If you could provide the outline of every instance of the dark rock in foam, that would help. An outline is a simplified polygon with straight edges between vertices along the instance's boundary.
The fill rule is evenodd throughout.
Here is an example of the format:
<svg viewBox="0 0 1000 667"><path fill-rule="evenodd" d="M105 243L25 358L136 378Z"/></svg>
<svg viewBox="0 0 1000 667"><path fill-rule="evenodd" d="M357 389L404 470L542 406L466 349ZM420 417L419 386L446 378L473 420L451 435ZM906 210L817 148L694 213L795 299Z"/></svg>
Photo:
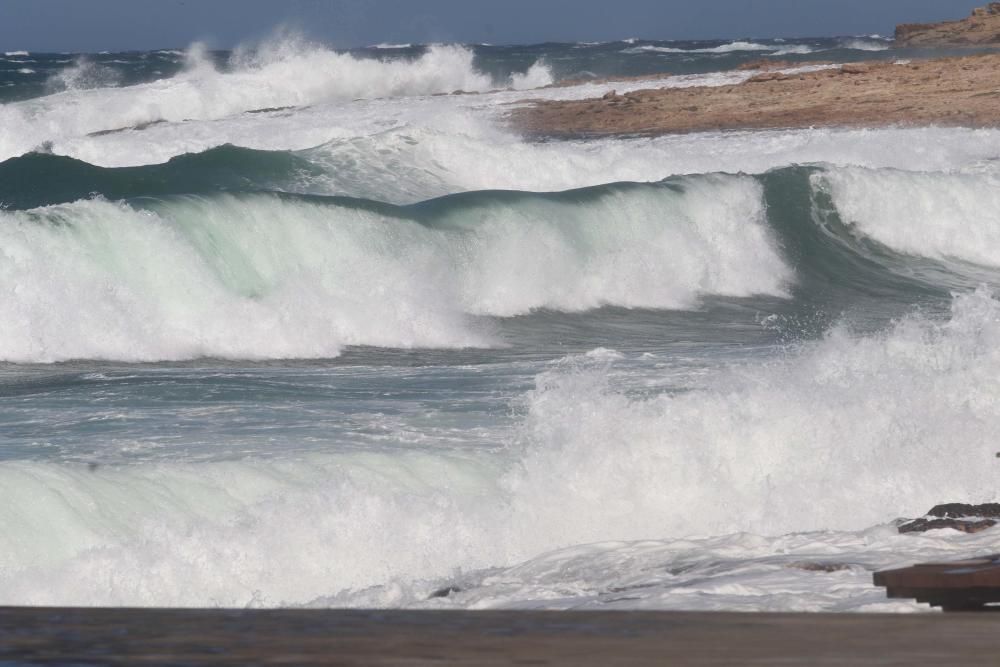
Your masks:
<svg viewBox="0 0 1000 667"><path fill-rule="evenodd" d="M995 526L1000 518L1000 503L991 503L976 505L957 503L937 505L929 511L924 517L907 521L899 525L898 529L900 533L915 533L938 529L949 528L966 533L977 533Z"/></svg>

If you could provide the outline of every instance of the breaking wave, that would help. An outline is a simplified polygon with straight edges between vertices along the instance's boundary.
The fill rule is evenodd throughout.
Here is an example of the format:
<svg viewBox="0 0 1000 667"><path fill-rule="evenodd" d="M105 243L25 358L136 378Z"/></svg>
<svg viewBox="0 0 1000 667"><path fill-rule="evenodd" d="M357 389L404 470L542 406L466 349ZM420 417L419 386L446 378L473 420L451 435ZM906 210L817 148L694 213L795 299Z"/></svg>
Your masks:
<svg viewBox="0 0 1000 667"><path fill-rule="evenodd" d="M19 155L62 138L147 125L161 121L212 120L254 110L306 106L319 103L344 102L364 98L423 96L456 92L482 92L500 88L524 88L551 84L552 74L544 64L536 63L528 71L501 82L475 68L473 51L462 46L432 45L415 59L388 59L368 58L309 45L295 40L270 42L257 49L233 52L228 69L220 69L202 46L193 46L186 55L187 66L173 77L125 87L108 88L119 83L114 70L85 59L53 76L49 84L58 94L0 106L0 155L7 157Z"/></svg>
<svg viewBox="0 0 1000 667"><path fill-rule="evenodd" d="M872 51L881 51L888 50L893 47L891 40L875 38L854 38L842 40L840 48L853 50Z"/></svg>
<svg viewBox="0 0 1000 667"><path fill-rule="evenodd" d="M752 42L739 41L729 43L713 47L695 48L687 48L667 47L651 45L645 45L633 47L624 50L624 53L640 53L644 52L680 54L689 53L718 54L740 52L772 51L782 47Z"/></svg>
<svg viewBox="0 0 1000 667"><path fill-rule="evenodd" d="M346 344L391 347L470 347L497 343L475 316L510 317L541 309L579 311L607 305L671 309L691 308L705 295L783 295L790 276L768 231L760 185L750 177L706 176L654 185L621 185L550 195L490 192L458 195L403 208L361 200L296 198L273 195L220 195L115 203L96 199L23 211L0 212L0 280L12 294L0 304L0 317L9 324L0 335L0 360L53 361L69 359L163 360L201 357L270 358L337 356Z"/></svg>
<svg viewBox="0 0 1000 667"><path fill-rule="evenodd" d="M913 172L890 169L842 168L812 175L815 187L830 194L843 220L861 233L901 253L943 260L957 260L1000 269L1000 177L995 173L941 173Z"/></svg>
<svg viewBox="0 0 1000 667"><path fill-rule="evenodd" d="M413 604L444 583L473 588L468 604L490 605L474 588L507 585L508 599L558 601L574 551L541 558L525 570L512 569L500 577L469 570L513 565L553 549L601 541L615 561L603 575L586 574L588 582L628 568L629 546L610 541L746 532L775 535L811 530L810 548L825 554L825 541L866 539L829 532L865 528L922 510L943 499L996 500L995 475L990 467L1000 423L995 406L1000 389L1000 305L982 290L958 298L944 323L912 315L879 334L860 336L842 326L778 359L748 363L706 379L704 388L675 395L629 396L610 387L607 374L618 355L573 356L536 379L536 388L525 397L522 423L506 449L498 453L349 453L300 459L110 467L88 472L86 467L30 462L0 462L0 599L5 604L203 605L364 604ZM730 559L753 552L754 537L739 535L715 541ZM548 588L535 578L547 561L555 581ZM596 548L575 547L578 555L594 554Z"/></svg>
<svg viewBox="0 0 1000 667"><path fill-rule="evenodd" d="M758 296L812 300L874 294L906 303L998 281L1000 234L995 177L989 173L947 174L841 167L792 167L758 176L710 174L671 178L659 183L609 185L549 194L478 191L399 206L369 200L260 193L235 195L218 192L255 178L259 188L303 167L294 156L227 148L160 167L102 170L54 156L35 156L40 166L80 176L71 196L93 185L129 201L96 199L0 212L0 277L11 293L0 305L0 317L11 325L0 336L0 359L27 363L89 358L141 361L217 357L257 359L333 357L352 344L395 348L492 346L500 343L484 318L524 316L538 310L577 312L608 306L670 310L696 309L706 297L744 298ZM216 159L237 156L246 166L243 178L215 168ZM167 196L188 189L191 179L202 182L202 196ZM20 171L31 175L27 157L18 159Z"/></svg>

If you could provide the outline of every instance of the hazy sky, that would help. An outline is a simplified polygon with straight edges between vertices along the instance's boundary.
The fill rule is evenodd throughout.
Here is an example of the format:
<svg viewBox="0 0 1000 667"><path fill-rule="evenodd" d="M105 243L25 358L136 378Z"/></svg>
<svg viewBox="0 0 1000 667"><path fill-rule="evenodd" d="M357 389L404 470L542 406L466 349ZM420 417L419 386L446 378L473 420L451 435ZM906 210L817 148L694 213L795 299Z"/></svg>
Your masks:
<svg viewBox="0 0 1000 667"><path fill-rule="evenodd" d="M895 23L960 18L983 0L791 0L585 0L0 0L0 50L96 51L180 47L199 40L219 49L263 37L282 24L339 47L388 42L471 42L518 43L636 38L678 39L786 36L827 36L872 33L891 34Z"/></svg>

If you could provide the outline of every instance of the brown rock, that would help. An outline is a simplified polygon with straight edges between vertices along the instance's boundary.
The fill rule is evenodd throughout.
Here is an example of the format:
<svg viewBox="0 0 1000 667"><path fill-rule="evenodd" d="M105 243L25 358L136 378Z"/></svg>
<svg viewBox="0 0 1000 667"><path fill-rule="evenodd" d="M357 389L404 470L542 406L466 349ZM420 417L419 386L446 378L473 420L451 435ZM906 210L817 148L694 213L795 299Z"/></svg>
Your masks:
<svg viewBox="0 0 1000 667"><path fill-rule="evenodd" d="M746 62L736 67L736 70L742 71L751 70L763 70L786 69L797 66L793 61L761 58Z"/></svg>
<svg viewBox="0 0 1000 667"><path fill-rule="evenodd" d="M703 131L814 127L956 126L969 127L1000 127L1000 53L923 60L908 67L888 62L866 62L867 75L850 75L838 68L801 72L789 77L779 72L761 72L751 79L755 84L744 85L646 89L611 101L598 99L557 101L527 100L507 115L517 128L531 135L552 137L567 136L651 135ZM780 81L780 85L756 85L756 82ZM628 104L636 96L642 104ZM686 110L698 106L697 114ZM651 82L663 77L650 77Z"/></svg>
<svg viewBox="0 0 1000 667"><path fill-rule="evenodd" d="M601 99L604 100L611 100L616 98L617 94L615 90L611 90L603 95Z"/></svg>
<svg viewBox="0 0 1000 667"><path fill-rule="evenodd" d="M972 11L972 17L983 18L1000 14L1000 2L992 2L985 7L977 8Z"/></svg>
<svg viewBox="0 0 1000 667"><path fill-rule="evenodd" d="M747 83L755 83L784 80L789 78L787 75L781 72L764 72L754 76L747 80Z"/></svg>
<svg viewBox="0 0 1000 667"><path fill-rule="evenodd" d="M842 72L848 74L863 74L868 73L872 70L869 66L862 63L849 63L844 65L840 68Z"/></svg>
<svg viewBox="0 0 1000 667"><path fill-rule="evenodd" d="M975 9L970 17L962 20L925 24L903 24L896 27L895 40L898 46L975 46L1000 44L1000 2L991 2L987 6Z"/></svg>

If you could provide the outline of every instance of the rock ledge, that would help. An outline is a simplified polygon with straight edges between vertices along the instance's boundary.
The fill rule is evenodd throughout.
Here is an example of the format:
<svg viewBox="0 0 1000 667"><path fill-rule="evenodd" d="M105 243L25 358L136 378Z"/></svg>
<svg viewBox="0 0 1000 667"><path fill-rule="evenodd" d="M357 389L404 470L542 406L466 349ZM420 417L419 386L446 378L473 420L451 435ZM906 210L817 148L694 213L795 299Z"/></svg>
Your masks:
<svg viewBox="0 0 1000 667"><path fill-rule="evenodd" d="M1000 2L992 2L985 6L975 9L970 17L962 20L924 24L904 24L897 26L895 33L896 46L979 46L1000 45Z"/></svg>

